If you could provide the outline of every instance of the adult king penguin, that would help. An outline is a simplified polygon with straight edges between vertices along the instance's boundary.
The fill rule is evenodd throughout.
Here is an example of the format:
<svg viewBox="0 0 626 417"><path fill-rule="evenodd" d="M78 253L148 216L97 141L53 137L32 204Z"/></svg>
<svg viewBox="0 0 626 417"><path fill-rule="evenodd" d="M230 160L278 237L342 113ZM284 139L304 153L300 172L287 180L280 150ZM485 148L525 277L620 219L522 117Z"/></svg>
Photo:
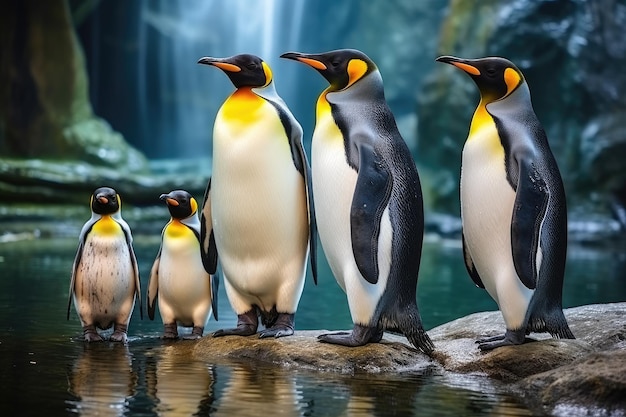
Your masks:
<svg viewBox="0 0 626 417"><path fill-rule="evenodd" d="M147 294L147 307L149 319L154 320L157 298L160 313L164 327L163 338L173 339L178 337L177 326L192 327L192 333L183 337L187 339L196 339L201 337L212 310L217 320L217 291L218 285L217 276L211 277L204 269L201 257L200 244L200 222L198 216L198 203L186 190L174 190L167 194L159 196L167 205L171 218L164 228L162 234L162 242L157 256L152 267Z"/></svg>
<svg viewBox="0 0 626 417"><path fill-rule="evenodd" d="M136 296L139 302L140 314L142 318L139 271L132 244L131 229L121 216L121 199L114 189L107 187L102 187L95 190L91 197L90 204L92 215L82 228L79 237L79 244L73 266L70 285L67 315L68 321L72 299L82 325L85 342L103 341L96 328L105 330L114 327L110 340L126 343L127 339L127 329L134 307Z"/></svg>
<svg viewBox="0 0 626 417"><path fill-rule="evenodd" d="M224 278L227 296L238 317L237 328L217 330L213 335L251 335L257 331L259 314L266 329L258 333L261 338L293 335L296 311L303 288L309 247L313 277L316 282L315 246L316 236L315 220L310 187L310 170L302 143L302 128L276 92L270 67L257 56L245 54L225 58L202 57L198 63L214 66L225 72L237 90L222 104L215 120L213 134L213 163L212 176L204 197L201 234L203 259L206 271L214 275L219 259Z"/></svg>
<svg viewBox="0 0 626 417"><path fill-rule="evenodd" d="M560 174L545 133L533 110L528 86L520 70L511 62L503 58L462 59L450 56L441 56L437 61L453 65L468 74L479 88L481 98L472 120L468 136L463 150L460 189L464 260L470 276L476 285L485 289L497 303L505 321L506 331L504 335L478 340L479 348L484 351L507 345L523 344L529 332L548 332L554 337L574 339L562 311L562 292L567 246L567 221L565 192Z"/></svg>
<svg viewBox="0 0 626 417"><path fill-rule="evenodd" d="M317 102L316 123L312 141L312 168L313 190L321 243L337 282L346 293L354 326L352 331L320 335L320 341L349 346L357 346L380 341L385 329L402 332L414 346L427 354L435 348L423 328L416 301L416 290L423 238L423 206L420 182L414 161L397 128L395 120L385 100L382 77L373 61L360 51L347 49L318 54L286 53L280 57L299 61L316 69L331 85L321 93Z"/></svg>

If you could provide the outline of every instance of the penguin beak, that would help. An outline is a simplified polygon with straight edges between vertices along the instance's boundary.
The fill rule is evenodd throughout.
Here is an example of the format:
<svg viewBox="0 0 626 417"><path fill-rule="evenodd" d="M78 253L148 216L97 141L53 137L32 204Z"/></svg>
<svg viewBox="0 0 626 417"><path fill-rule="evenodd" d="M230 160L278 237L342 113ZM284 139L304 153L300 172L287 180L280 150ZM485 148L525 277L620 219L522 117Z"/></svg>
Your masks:
<svg viewBox="0 0 626 417"><path fill-rule="evenodd" d="M202 64L214 66L226 72L240 72L241 68L238 66L229 62L228 63L228 58L225 59L209 57L203 57L198 60L198 64Z"/></svg>
<svg viewBox="0 0 626 417"><path fill-rule="evenodd" d="M96 198L98 202L104 205L108 204L109 201L105 196L101 195L97 195Z"/></svg>
<svg viewBox="0 0 626 417"><path fill-rule="evenodd" d="M288 52L281 55L280 54L280 58L295 60L303 63L319 71L323 71L327 69L326 64L321 61L316 55L305 54L294 52Z"/></svg>
<svg viewBox="0 0 626 417"><path fill-rule="evenodd" d="M469 75L478 76L481 74L479 69L470 63L471 60L467 60L459 58L452 56L441 56L435 59L437 62L441 62L456 66L458 68L469 74Z"/></svg>
<svg viewBox="0 0 626 417"><path fill-rule="evenodd" d="M179 202L176 200L172 198L171 198L169 194L162 194L159 199L165 201L167 205L177 207L175 206L179 206Z"/></svg>

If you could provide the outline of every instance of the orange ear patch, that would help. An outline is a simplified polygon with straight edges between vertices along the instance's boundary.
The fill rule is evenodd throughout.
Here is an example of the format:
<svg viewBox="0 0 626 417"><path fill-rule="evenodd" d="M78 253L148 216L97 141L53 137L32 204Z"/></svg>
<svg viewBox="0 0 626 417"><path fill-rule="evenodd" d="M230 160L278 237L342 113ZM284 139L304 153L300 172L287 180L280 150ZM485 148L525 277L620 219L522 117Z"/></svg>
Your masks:
<svg viewBox="0 0 626 417"><path fill-rule="evenodd" d="M506 68L504 72L504 80L507 86L507 91L505 96L508 96L520 83L522 79L520 75L517 71L512 68Z"/></svg>
<svg viewBox="0 0 626 417"><path fill-rule="evenodd" d="M347 71L349 78L348 86L352 85L353 83L357 81L366 73L368 68L366 62L360 59L353 59L348 62Z"/></svg>

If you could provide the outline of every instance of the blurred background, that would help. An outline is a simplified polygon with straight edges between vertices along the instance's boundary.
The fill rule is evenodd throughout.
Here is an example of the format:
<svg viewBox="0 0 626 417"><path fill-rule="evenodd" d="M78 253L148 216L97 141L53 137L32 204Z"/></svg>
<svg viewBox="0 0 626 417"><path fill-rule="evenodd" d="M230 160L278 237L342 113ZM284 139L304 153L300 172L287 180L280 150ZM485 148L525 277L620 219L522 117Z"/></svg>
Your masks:
<svg viewBox="0 0 626 417"><path fill-rule="evenodd" d="M441 53L471 58L492 55L508 57L522 69L529 83L536 113L545 127L565 181L571 219L582 220L581 232L590 232L592 219L601 235L618 233L625 222L626 170L623 163L626 156L626 45L623 29L626 25L625 0L436 0L340 1L330 4L322 1L108 0L24 0L5 3L0 23L2 32L0 58L0 200L4 203L50 201L50 195L64 202L81 201L100 183L115 183L128 202L137 205L152 204L163 188L183 187L201 195L210 174L212 127L216 112L233 88L222 72L196 63L200 57L252 53L261 56L273 68L277 90L303 126L305 149L310 149L316 99L326 82L313 71L277 57L285 51L318 52L347 47L361 49L376 62L383 76L386 96L422 176L428 218L432 220L437 212L458 217L458 182L461 152L478 94L470 78L433 60Z"/></svg>

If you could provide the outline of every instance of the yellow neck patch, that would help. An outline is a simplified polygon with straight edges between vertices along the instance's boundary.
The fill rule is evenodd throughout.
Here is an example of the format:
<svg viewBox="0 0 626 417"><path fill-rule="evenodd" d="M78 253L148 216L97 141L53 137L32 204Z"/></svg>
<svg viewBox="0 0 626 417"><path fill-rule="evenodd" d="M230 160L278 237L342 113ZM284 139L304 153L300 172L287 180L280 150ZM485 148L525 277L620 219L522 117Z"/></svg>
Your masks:
<svg viewBox="0 0 626 417"><path fill-rule="evenodd" d="M237 124L242 124L247 125L256 120L258 111L264 103L264 100L252 92L250 87L243 87L236 90L224 103L220 111L222 119L223 117L228 123Z"/></svg>
<svg viewBox="0 0 626 417"><path fill-rule="evenodd" d="M103 215L100 220L95 223L92 228L92 232L101 235L113 236L123 234L121 226L109 215Z"/></svg>
<svg viewBox="0 0 626 417"><path fill-rule="evenodd" d="M507 87L507 91L505 97L507 96L521 83L522 79L519 73L512 68L506 68L504 72L504 80Z"/></svg>
<svg viewBox="0 0 626 417"><path fill-rule="evenodd" d="M316 134L313 136L318 136L326 142L335 143L343 143L343 137L332 115L330 103L327 100L326 95L331 91L331 87L329 87L319 96L316 108L316 124L315 128Z"/></svg>
<svg viewBox="0 0 626 417"><path fill-rule="evenodd" d="M486 103L482 98L473 116L467 141L479 140L482 145L481 146L491 154L504 158L504 149L500 140L495 123L492 117L488 112L486 108Z"/></svg>
<svg viewBox="0 0 626 417"><path fill-rule="evenodd" d="M179 238L191 235L194 233L186 226L177 219L172 219L166 227L164 235L169 238Z"/></svg>
<svg viewBox="0 0 626 417"><path fill-rule="evenodd" d="M349 78L348 84L346 88L350 86L361 78L367 71L368 67L366 62L360 59L353 59L348 62L347 71Z"/></svg>

